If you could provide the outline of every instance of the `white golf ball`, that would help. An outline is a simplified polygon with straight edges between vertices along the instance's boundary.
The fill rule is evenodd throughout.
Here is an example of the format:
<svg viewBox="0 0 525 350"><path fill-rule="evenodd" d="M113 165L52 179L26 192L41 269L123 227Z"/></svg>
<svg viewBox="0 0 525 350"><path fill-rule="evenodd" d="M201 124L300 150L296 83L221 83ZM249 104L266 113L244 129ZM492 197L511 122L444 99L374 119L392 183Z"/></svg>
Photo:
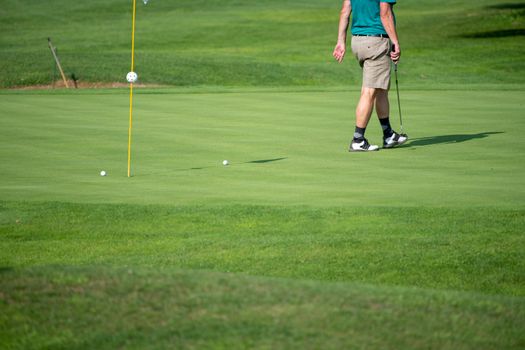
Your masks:
<svg viewBox="0 0 525 350"><path fill-rule="evenodd" d="M229 164L228 160L223 160L222 164L225 166L229 165Z"/></svg>
<svg viewBox="0 0 525 350"><path fill-rule="evenodd" d="M126 76L126 80L131 83L133 83L137 81L138 77L137 73L133 72L129 72Z"/></svg>
<svg viewBox="0 0 525 350"><path fill-rule="evenodd" d="M106 176L107 175L106 171L102 170L100 173L100 176Z"/></svg>

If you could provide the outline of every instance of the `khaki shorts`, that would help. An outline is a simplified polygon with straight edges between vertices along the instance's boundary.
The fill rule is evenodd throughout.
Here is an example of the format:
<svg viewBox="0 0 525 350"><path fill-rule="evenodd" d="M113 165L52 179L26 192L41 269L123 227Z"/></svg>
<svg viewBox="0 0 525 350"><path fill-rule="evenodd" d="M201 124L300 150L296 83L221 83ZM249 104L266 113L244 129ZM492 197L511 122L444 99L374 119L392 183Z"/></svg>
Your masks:
<svg viewBox="0 0 525 350"><path fill-rule="evenodd" d="M391 62L390 53L391 49L390 41L388 38L365 36L352 36L351 48L360 65L363 69L363 87L378 88L388 90L390 86L390 66Z"/></svg>

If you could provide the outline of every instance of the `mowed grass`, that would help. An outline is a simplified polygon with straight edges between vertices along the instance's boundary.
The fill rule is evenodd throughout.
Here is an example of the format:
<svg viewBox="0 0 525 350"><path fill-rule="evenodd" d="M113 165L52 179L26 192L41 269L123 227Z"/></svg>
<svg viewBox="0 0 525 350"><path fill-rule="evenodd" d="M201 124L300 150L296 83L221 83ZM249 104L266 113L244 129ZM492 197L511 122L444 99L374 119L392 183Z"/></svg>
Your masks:
<svg viewBox="0 0 525 350"><path fill-rule="evenodd" d="M405 126L411 142L398 149L355 155L346 151L354 126L353 113L359 92L360 70L350 55L342 66L332 60L341 1L239 0L208 1L192 0L138 2L136 67L141 83L172 85L161 89L138 89L135 96L131 178L127 178L128 96L125 90L15 91L4 88L51 83L54 65L46 43L51 36L68 75L74 72L81 82L123 82L130 65L131 1L94 0L89 2L4 0L0 14L0 203L0 349L212 348L307 349L524 349L525 345L525 256L524 104L525 7L522 1L401 1L395 6L403 52L399 69ZM375 118L366 132L370 142L381 144L381 130ZM397 105L392 97L392 123L399 131Z"/></svg>
<svg viewBox="0 0 525 350"><path fill-rule="evenodd" d="M48 265L99 265L137 267L147 267L158 270L177 268L233 272L254 275L325 281L337 281L458 290L507 295L524 296L524 239L521 231L524 221L524 209L503 209L486 208L473 210L384 207L357 209L334 208L326 209L256 206L190 207L91 204L2 202L2 265L14 268Z"/></svg>
<svg viewBox="0 0 525 350"><path fill-rule="evenodd" d="M141 82L182 86L208 85L219 86L344 86L359 83L360 75L350 54L345 65L340 66L330 57L337 38L337 24L342 1L326 0L307 1L281 0L248 1L230 0L180 0L172 2L151 0L146 7L138 0L136 43L136 68ZM446 84L489 83L519 84L524 82L525 70L525 9L521 0L441 1L404 0L395 6L403 52L402 68L407 74L404 82L421 86L433 86ZM72 72L83 82L123 82L130 65L131 29L131 1L92 0L88 2L15 0L3 0L0 16L0 88L38 84L49 84L53 78L53 59L47 45L47 38L52 37L68 77Z"/></svg>
<svg viewBox="0 0 525 350"><path fill-rule="evenodd" d="M126 178L127 124L127 94L107 91L72 93L1 93L1 114L10 117L0 119L0 179L1 287L3 346L7 348L167 348L300 348L519 348L524 345L524 251L523 163L517 161L524 150L521 90L425 91L403 90L405 127L412 139L405 147L365 155L346 152L352 128L352 101L357 99L358 91L327 91L260 90L215 92L147 89L136 95L133 152L133 177ZM380 129L374 119L367 133L371 141L380 141ZM222 159L228 159L232 165L222 166ZM101 178L100 170L107 170L109 175Z"/></svg>
<svg viewBox="0 0 525 350"><path fill-rule="evenodd" d="M386 150L371 154L348 154L347 149L353 130L353 107L359 92L288 92L139 94L136 98L132 148L132 179L126 178L127 168L128 97L124 94L26 94L0 95L3 117L0 121L1 144L0 155L2 161L0 191L4 200L30 200L78 202L195 205L253 204L258 205L365 206L500 207L511 208L522 207L524 191L523 162L518 161L524 153L522 91L402 91L406 130L412 139L408 145L392 152ZM381 144L382 134L375 118L366 132L370 141ZM397 116L393 112L392 123L399 130ZM108 171L109 177L97 176L101 170ZM226 168L222 164L224 158L231 162Z"/></svg>
<svg viewBox="0 0 525 350"><path fill-rule="evenodd" d="M286 349L422 348L487 349L522 348L524 343L522 328L525 316L523 298L448 291L442 292L409 288L395 288L343 283L324 284L313 281L296 281L207 272L167 271L139 268L130 269L53 267L2 272L1 292L5 295L0 321L3 330L1 341L5 349L17 344L18 348L89 349L139 348Z"/></svg>

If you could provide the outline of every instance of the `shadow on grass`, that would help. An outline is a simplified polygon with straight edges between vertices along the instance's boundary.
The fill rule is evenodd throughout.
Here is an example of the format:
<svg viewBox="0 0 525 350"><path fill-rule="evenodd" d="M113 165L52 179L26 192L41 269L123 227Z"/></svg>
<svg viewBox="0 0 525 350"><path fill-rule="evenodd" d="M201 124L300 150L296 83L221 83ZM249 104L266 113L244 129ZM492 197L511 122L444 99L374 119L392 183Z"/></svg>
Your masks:
<svg viewBox="0 0 525 350"><path fill-rule="evenodd" d="M280 161L287 159L287 157L281 157L279 158L274 158L266 159L254 160L242 162L232 162L227 166L233 166L245 164L263 164ZM224 166L222 165L216 164L218 165L212 165L197 167L187 168L183 168L172 170L179 172L184 171L203 170L207 169L216 168L219 166ZM154 174L145 174L140 176L158 175L162 175L160 173L156 173ZM168 174L168 172L165 173Z"/></svg>
<svg viewBox="0 0 525 350"><path fill-rule="evenodd" d="M216 166L207 166L205 167L195 167L187 169L178 169L181 170L201 170L210 168L214 168Z"/></svg>
<svg viewBox="0 0 525 350"><path fill-rule="evenodd" d="M525 29L509 29L507 30L499 30L493 31L483 32L468 34L461 35L462 38L473 38L477 39L482 38L497 38L508 37L521 36L525 36Z"/></svg>
<svg viewBox="0 0 525 350"><path fill-rule="evenodd" d="M437 144L443 144L460 143L472 140L487 138L488 136L497 134L501 134L504 132L482 132L484 133L470 134L460 134L444 135L434 136L419 138L414 139L401 147L425 146Z"/></svg>
<svg viewBox="0 0 525 350"><path fill-rule="evenodd" d="M485 7L488 9L498 9L502 10L511 9L525 9L525 3L504 3L502 4L492 5Z"/></svg>
<svg viewBox="0 0 525 350"><path fill-rule="evenodd" d="M254 163L259 164L272 162L279 161L287 159L287 157L283 157L279 158L269 159L260 160L256 160L244 162L247 163Z"/></svg>
<svg viewBox="0 0 525 350"><path fill-rule="evenodd" d="M247 162L238 163L237 164L261 164L279 161L287 159L287 157L280 157L282 158L265 159L259 160L245 161ZM191 168L188 170L201 170L209 168L213 168L216 166L208 166L204 167L197 167ZM236 163L230 163L230 165L232 165L236 164Z"/></svg>

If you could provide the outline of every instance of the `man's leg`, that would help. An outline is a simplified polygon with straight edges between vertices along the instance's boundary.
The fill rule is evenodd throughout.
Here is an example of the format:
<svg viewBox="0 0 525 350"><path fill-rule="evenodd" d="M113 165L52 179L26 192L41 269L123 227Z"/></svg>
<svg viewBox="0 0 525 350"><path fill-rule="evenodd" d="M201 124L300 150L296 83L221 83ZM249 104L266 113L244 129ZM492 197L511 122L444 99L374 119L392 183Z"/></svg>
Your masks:
<svg viewBox="0 0 525 350"><path fill-rule="evenodd" d="M390 137L393 132L389 120L389 112L390 108L388 96L388 90L381 89L377 89L376 98L375 102L377 115L379 119L383 132L384 138Z"/></svg>
<svg viewBox="0 0 525 350"><path fill-rule="evenodd" d="M389 108L390 110L388 95L388 90L381 89L377 89L376 96L375 104L376 106L376 111L379 119L389 118Z"/></svg>
<svg viewBox="0 0 525 350"><path fill-rule="evenodd" d="M389 119L389 107L388 90L381 89L377 89L376 98L375 102L377 115L379 119L383 132L383 148L391 148L404 143L407 141L407 137L403 135L398 134L392 130Z"/></svg>
<svg viewBox="0 0 525 350"><path fill-rule="evenodd" d="M360 99L356 109L356 126L362 128L366 128L369 121L370 120L374 105L374 100L375 100L378 89L365 87L362 88Z"/></svg>
<svg viewBox="0 0 525 350"><path fill-rule="evenodd" d="M356 109L356 126L354 134L353 140L350 146L350 151L373 151L378 149L378 147L374 145L369 145L364 136L365 135L365 131L373 111L374 105L377 89L373 88L363 87L361 93L360 99Z"/></svg>

